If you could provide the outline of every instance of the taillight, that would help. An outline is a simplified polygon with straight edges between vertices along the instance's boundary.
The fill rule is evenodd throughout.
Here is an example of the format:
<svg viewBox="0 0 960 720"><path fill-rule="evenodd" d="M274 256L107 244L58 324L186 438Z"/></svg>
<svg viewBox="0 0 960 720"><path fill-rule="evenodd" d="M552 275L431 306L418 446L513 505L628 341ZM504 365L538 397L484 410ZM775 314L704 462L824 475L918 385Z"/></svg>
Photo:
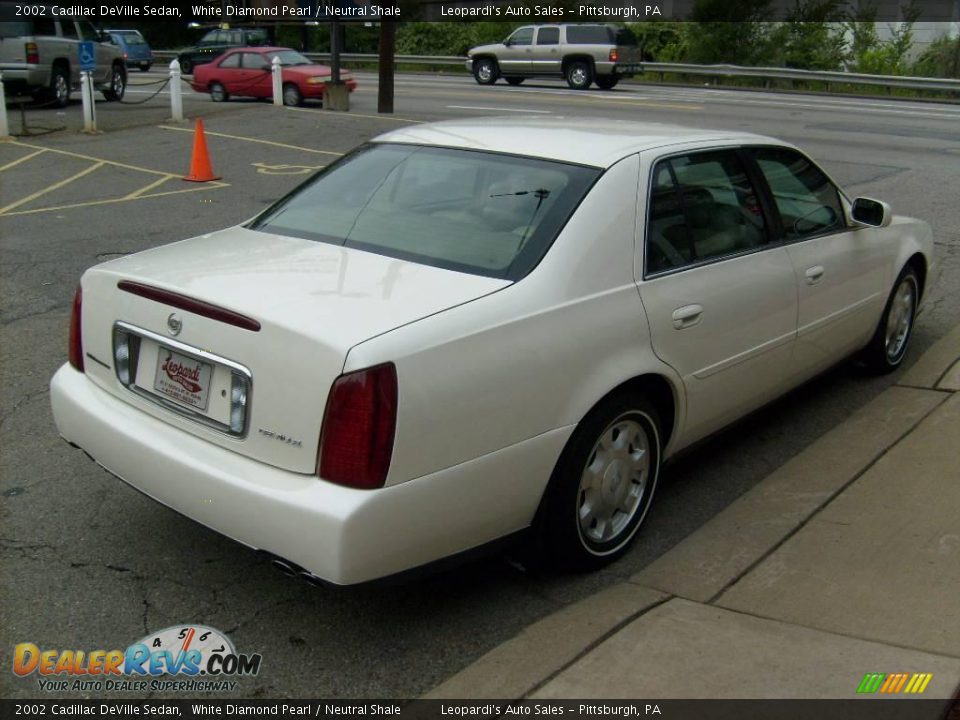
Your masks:
<svg viewBox="0 0 960 720"><path fill-rule="evenodd" d="M82 291L79 285L74 296L69 332L68 351L69 363L80 372L84 372L84 364L81 331L81 321Z"/></svg>
<svg viewBox="0 0 960 720"><path fill-rule="evenodd" d="M27 64L39 64L40 62L38 47L37 43L33 42L27 42L25 45L26 60Z"/></svg>
<svg viewBox="0 0 960 720"><path fill-rule="evenodd" d="M339 484L362 489L380 488L384 485L391 458L395 431L397 406L397 377L395 367L392 362L341 376L334 382L328 399L321 432L318 471L321 478Z"/></svg>
<svg viewBox="0 0 960 720"><path fill-rule="evenodd" d="M612 62L617 62L618 60L618 51L615 49L611 49L609 52L609 61Z"/></svg>

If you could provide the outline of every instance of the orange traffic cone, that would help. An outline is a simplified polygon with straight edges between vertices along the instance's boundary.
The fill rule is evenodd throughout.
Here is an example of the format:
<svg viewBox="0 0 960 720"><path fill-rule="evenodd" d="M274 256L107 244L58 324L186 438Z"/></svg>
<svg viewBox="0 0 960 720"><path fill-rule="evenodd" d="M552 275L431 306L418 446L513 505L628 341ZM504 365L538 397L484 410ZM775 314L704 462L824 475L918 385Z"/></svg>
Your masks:
<svg viewBox="0 0 960 720"><path fill-rule="evenodd" d="M194 182L205 182L219 180L220 176L215 176L211 164L206 143L204 131L204 127L202 119L197 119L195 126L195 132L192 155L191 166L189 175L184 177L183 180Z"/></svg>

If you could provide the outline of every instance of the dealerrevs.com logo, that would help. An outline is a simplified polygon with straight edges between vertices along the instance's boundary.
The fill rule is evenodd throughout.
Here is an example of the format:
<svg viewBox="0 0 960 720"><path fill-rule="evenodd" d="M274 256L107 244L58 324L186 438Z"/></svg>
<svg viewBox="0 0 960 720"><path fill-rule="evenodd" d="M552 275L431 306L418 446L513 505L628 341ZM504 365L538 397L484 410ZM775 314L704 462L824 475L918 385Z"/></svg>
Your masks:
<svg viewBox="0 0 960 720"><path fill-rule="evenodd" d="M220 630L200 625L170 626L143 638L125 649L101 650L41 649L37 644L28 642L17 644L14 649L13 672L20 677L37 676L38 688L46 692L69 691L131 691L135 692L178 691L230 691L236 689L240 677L258 675L261 663L261 654L238 654L233 644Z"/></svg>

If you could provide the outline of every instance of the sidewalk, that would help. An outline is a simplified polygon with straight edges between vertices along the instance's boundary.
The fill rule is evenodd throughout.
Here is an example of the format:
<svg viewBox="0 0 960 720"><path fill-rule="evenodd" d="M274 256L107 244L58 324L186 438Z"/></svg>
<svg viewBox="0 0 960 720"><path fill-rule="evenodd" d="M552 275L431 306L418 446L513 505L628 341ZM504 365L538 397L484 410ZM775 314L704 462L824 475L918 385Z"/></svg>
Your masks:
<svg viewBox="0 0 960 720"><path fill-rule="evenodd" d="M426 698L495 699L763 698L854 699L866 673L933 673L922 698L952 698L960 685L960 325L931 348L895 385L799 454L633 578L542 619L427 694ZM862 694L858 697L886 697L890 694Z"/></svg>

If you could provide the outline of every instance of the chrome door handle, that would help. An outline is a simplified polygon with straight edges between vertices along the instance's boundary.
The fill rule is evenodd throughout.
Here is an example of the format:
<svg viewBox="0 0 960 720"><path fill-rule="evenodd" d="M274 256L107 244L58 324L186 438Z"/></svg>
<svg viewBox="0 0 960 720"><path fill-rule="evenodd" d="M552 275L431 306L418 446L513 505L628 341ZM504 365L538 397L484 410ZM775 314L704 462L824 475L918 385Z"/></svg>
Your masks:
<svg viewBox="0 0 960 720"><path fill-rule="evenodd" d="M815 266L806 270L805 275L807 284L812 285L817 283L822 277L825 271L824 266Z"/></svg>
<svg viewBox="0 0 960 720"><path fill-rule="evenodd" d="M672 315L673 325L675 329L682 329L696 325L702 320L703 307L695 303L676 309Z"/></svg>

